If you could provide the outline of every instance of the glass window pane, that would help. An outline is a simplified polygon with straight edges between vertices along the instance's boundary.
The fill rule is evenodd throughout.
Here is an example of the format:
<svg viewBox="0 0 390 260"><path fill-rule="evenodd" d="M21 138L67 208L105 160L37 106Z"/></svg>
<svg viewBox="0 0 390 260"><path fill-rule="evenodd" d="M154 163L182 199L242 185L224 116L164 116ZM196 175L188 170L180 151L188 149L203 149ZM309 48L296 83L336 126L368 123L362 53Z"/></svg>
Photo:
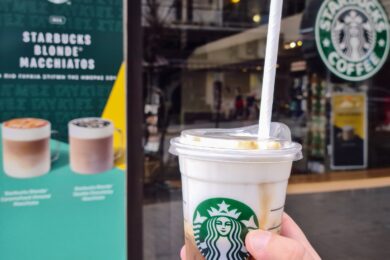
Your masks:
<svg viewBox="0 0 390 260"><path fill-rule="evenodd" d="M227 129L249 127L242 130L248 139L255 137L259 117L263 79L265 55L271 0L143 0L142 4L144 104L144 250L146 259L176 259L185 240L184 229L198 256L212 253L203 236L207 228L203 226L203 218L219 216L226 206L233 208L235 204L229 200L241 197L234 193L235 187L230 187L219 193L232 192L224 201L207 202L208 208L203 211L189 201L206 199L206 194L214 194L216 198L219 191L202 190L201 180L221 175L222 168L226 170L226 184L230 181L228 161L207 165L220 150L210 153L199 148L204 132L187 132L188 139L180 139L192 144L189 154L197 158L197 164L183 159L180 166L174 149L170 151L170 141L188 129ZM337 1L300 1L286 0L283 4L279 45L273 46L278 49L272 118L272 122L279 122L285 125L272 125L274 139L281 142L270 146L283 149L287 140L302 144L302 154L297 154L293 163L287 191L287 210L300 223L306 223L304 215L309 214L308 210L293 210L305 203L291 195L296 193L334 191L357 188L348 182L353 179L360 179L363 188L371 181L365 179L386 175L390 163L387 157L389 150L389 97L386 85L386 73L389 69L387 53L389 40L387 17L390 5L384 0L375 2L378 18L375 23L375 14L364 4L358 6ZM251 227L280 230L280 218L276 216L273 228L261 222L250 222L248 218L240 220L242 229L250 230L244 222ZM219 148L238 136L230 134L224 141L207 144L210 149ZM255 138L252 144L239 147L244 150L251 146L260 151L263 144ZM179 167L184 171L191 171L198 166L201 170L189 177L182 177ZM320 193L320 203L331 203L333 196ZM304 224L311 239L316 231ZM234 219L240 219L228 210L222 213ZM325 256L334 256L319 246L320 253ZM207 137L211 139L221 132L212 130ZM250 207L258 215L267 210ZM352 208L346 215L353 217L357 212ZM279 210L283 210L285 200L281 198ZM227 224L221 219L214 226ZM334 181L346 181L341 187ZM245 169L238 173L245 179ZM279 168L271 172L277 174L283 170ZM177 153L183 153L186 142ZM348 199L352 201L352 195L346 191ZM248 188L244 193L253 195ZM313 195L306 198L315 200ZM196 228L196 220L201 227ZM277 210L276 206L269 210Z"/></svg>

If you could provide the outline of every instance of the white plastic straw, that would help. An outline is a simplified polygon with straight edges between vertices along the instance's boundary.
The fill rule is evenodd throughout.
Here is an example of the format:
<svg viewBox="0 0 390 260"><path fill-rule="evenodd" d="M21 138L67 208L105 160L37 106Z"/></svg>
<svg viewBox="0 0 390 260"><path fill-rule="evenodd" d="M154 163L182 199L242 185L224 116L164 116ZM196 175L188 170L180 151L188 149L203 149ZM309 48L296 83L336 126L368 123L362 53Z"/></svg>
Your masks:
<svg viewBox="0 0 390 260"><path fill-rule="evenodd" d="M277 62L280 29L281 19L283 0L271 0L270 6L269 19L265 57L263 80L262 89L261 102L259 122L259 127L258 138L261 139L269 138L270 134L270 128L272 113L273 97L274 93L275 77Z"/></svg>

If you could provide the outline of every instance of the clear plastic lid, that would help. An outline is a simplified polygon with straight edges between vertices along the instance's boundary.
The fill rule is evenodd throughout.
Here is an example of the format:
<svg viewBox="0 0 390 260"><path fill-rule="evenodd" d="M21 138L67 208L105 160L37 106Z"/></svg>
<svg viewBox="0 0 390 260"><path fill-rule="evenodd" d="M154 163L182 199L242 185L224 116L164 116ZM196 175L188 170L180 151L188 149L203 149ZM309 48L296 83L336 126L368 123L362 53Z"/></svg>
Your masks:
<svg viewBox="0 0 390 260"><path fill-rule="evenodd" d="M302 158L301 145L291 141L291 133L289 129L285 124L272 122L271 124L270 139L259 140L257 135L258 129L258 125L240 128L228 129L200 129L186 130L182 132L180 137L171 139L170 153L182 156L208 157L244 160L255 160L269 158L285 158L291 160L298 160Z"/></svg>

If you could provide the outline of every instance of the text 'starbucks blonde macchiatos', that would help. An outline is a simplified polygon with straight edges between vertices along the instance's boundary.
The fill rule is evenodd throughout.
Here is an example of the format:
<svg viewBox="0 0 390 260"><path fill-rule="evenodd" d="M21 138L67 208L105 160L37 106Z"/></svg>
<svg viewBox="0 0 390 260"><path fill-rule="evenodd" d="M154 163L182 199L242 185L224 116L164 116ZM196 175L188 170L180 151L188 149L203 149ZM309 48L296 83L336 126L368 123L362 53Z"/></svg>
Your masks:
<svg viewBox="0 0 390 260"><path fill-rule="evenodd" d="M281 227L281 219L285 201L287 184L293 161L301 158L301 145L291 142L291 135L287 126L279 123L271 123L271 140L257 140L257 126L229 130L217 129L209 129L187 130L182 132L181 136L172 140L170 151L179 156L180 169L182 177L184 221L187 259L195 260L238 259L247 259L249 254L244 245L245 236L250 230L259 229L268 230L272 232L279 232Z"/></svg>

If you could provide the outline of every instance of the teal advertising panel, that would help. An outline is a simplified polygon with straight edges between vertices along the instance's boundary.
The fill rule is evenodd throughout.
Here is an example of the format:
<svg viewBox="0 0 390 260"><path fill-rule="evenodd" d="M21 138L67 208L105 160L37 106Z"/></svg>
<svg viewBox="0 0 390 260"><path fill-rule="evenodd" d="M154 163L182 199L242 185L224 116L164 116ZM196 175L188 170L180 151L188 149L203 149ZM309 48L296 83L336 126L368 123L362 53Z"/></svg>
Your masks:
<svg viewBox="0 0 390 260"><path fill-rule="evenodd" d="M76 259L89 260L126 259L125 208L125 109L123 61L123 47L122 0L0 0L0 121L1 125L0 176L0 260L63 260Z"/></svg>

